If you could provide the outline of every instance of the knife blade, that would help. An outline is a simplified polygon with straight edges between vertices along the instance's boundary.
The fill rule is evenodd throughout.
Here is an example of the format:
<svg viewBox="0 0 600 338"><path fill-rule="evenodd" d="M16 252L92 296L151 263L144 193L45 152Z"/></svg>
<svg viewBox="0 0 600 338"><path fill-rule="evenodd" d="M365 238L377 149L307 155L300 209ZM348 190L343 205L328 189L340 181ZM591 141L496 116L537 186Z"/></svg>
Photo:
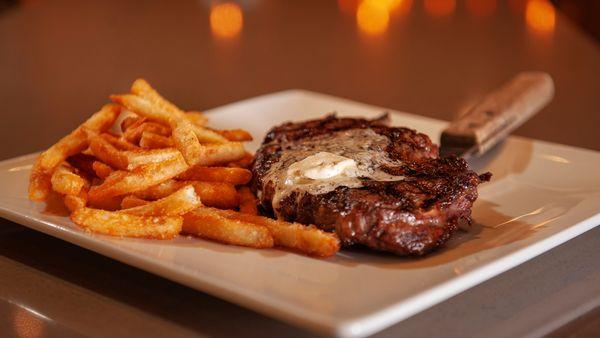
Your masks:
<svg viewBox="0 0 600 338"><path fill-rule="evenodd" d="M506 138L509 134L533 116L543 108L552 100L554 93L554 84L550 75L544 72L529 71L518 74L500 88L486 95L465 114L452 122L441 134L440 146L440 153L443 158L452 154L466 158L474 156L478 157Z"/></svg>

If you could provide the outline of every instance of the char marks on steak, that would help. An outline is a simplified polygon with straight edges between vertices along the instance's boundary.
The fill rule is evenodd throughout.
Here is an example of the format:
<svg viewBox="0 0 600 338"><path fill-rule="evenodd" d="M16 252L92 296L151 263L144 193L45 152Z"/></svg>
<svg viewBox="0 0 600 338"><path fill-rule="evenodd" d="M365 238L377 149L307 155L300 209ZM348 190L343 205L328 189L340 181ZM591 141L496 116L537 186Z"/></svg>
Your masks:
<svg viewBox="0 0 600 338"><path fill-rule="evenodd" d="M258 197L263 212L290 221L316 225L325 230L337 232L344 246L359 244L378 250L392 252L399 255L422 255L445 243L460 222L471 222L471 207L477 196L477 185L491 178L489 173L478 175L469 169L465 159L455 157L439 158L438 149L427 136L411 129L386 126L387 116L373 120L349 118L338 118L333 114L322 119L296 123L285 123L269 131L252 164L253 178L251 186ZM379 138L385 140L385 146L377 148L375 143L366 145L391 160L380 165L379 170L402 179L390 181L381 181L361 177L361 187L339 186L325 193L312 194L302 190L293 190L275 202L277 185L271 178L272 169L279 171L286 170L289 164L282 160L285 153L312 142L345 137L369 129ZM331 151L343 156L352 157L343 147L329 147L324 151ZM301 154L317 153L324 150L317 146Z"/></svg>

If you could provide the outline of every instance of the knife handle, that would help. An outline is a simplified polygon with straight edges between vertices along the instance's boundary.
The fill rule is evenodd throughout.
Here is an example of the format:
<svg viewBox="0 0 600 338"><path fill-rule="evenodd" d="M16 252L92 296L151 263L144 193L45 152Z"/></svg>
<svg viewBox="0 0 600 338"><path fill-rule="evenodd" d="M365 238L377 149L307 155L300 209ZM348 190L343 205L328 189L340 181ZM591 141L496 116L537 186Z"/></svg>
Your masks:
<svg viewBox="0 0 600 338"><path fill-rule="evenodd" d="M463 116L453 122L443 131L441 139L442 149L464 149L475 148L475 155L481 155L504 138L543 108L552 99L554 92L554 85L549 73L528 71L519 73L507 83L497 90L487 95Z"/></svg>

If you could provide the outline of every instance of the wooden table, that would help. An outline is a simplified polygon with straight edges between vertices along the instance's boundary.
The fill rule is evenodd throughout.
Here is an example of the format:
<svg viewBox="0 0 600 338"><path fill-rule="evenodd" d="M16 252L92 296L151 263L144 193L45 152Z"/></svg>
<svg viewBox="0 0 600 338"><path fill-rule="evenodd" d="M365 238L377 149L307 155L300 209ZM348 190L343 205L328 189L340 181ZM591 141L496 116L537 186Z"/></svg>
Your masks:
<svg viewBox="0 0 600 338"><path fill-rule="evenodd" d="M515 133L524 136L600 150L600 52L599 45L550 7L518 1L457 1L447 0L399 1L396 7L353 1L241 1L234 7L211 7L211 0L167 2L81 1L31 1L0 11L0 99L2 114L0 129L0 160L39 150L65 134L107 100L108 94L124 92L135 77L144 76L169 98L186 108L200 110L279 90L301 88L447 120L464 111L478 98L520 70L536 69L549 72L556 82L556 96L551 105ZM312 334L279 322L4 220L0 220L0 336L135 336L308 337ZM482 337L499 337L579 334L593 336L600 328L600 227L376 335L380 337Z"/></svg>

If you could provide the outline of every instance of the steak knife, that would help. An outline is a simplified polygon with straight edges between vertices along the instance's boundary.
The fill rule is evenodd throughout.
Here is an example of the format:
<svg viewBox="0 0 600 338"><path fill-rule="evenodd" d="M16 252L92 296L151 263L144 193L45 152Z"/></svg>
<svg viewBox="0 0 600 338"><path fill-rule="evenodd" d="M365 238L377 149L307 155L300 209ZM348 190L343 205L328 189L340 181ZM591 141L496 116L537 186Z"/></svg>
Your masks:
<svg viewBox="0 0 600 338"><path fill-rule="evenodd" d="M480 156L504 139L513 131L542 109L552 100L554 93L554 83L549 74L543 72L527 71L518 74L500 88L486 95L465 114L454 121L442 132L440 142L441 146L440 153L442 157L453 154L465 158Z"/></svg>

